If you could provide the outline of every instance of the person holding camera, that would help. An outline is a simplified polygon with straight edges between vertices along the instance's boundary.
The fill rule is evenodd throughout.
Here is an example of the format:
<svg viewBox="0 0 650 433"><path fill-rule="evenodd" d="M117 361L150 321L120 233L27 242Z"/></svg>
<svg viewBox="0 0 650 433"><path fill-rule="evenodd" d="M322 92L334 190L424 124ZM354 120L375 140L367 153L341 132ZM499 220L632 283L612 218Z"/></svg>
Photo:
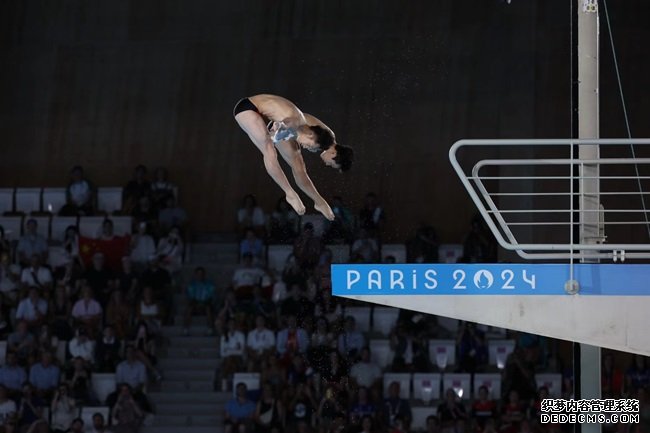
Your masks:
<svg viewBox="0 0 650 433"><path fill-rule="evenodd" d="M50 408L51 418L51 426L53 430L53 433L65 433L76 417L78 411L76 407L76 403L74 399L70 397L67 384L63 383L58 388L53 397Z"/></svg>

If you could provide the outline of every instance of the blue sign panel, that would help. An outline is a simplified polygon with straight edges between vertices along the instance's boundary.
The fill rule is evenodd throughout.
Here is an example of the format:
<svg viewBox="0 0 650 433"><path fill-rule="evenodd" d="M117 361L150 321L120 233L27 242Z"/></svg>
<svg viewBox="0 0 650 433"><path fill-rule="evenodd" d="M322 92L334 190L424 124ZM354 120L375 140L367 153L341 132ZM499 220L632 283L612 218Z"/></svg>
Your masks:
<svg viewBox="0 0 650 433"><path fill-rule="evenodd" d="M570 278L570 268L568 264L426 264L392 265L349 265L332 265L332 289L334 295L535 295L566 295L565 284ZM622 264L575 264L573 279L579 283L579 295L632 296L650 295L650 265Z"/></svg>

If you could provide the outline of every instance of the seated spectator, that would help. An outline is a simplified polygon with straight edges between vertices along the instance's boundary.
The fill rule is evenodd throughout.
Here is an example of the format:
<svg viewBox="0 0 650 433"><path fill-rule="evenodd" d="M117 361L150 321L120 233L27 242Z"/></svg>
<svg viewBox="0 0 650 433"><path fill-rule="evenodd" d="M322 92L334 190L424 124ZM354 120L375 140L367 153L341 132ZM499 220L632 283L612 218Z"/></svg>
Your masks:
<svg viewBox="0 0 650 433"><path fill-rule="evenodd" d="M407 262L412 263L437 263L439 260L439 244L435 229L431 226L425 225L421 225L417 230L414 238L407 241Z"/></svg>
<svg viewBox="0 0 650 433"><path fill-rule="evenodd" d="M345 327L343 332L338 336L338 349L342 356L347 359L354 359L365 345L365 339L362 333L356 330L356 319L352 316L348 316L345 321Z"/></svg>
<svg viewBox="0 0 650 433"><path fill-rule="evenodd" d="M625 373L625 389L629 392L635 392L642 388L647 388L650 384L650 368L648 367L647 358L641 355L635 354L632 363Z"/></svg>
<svg viewBox="0 0 650 433"><path fill-rule="evenodd" d="M345 206L341 197L336 195L332 200L331 207L336 217L334 221L326 221L323 237L323 241L327 244L340 243L351 243L352 239L354 224L354 217L351 210L346 206Z"/></svg>
<svg viewBox="0 0 650 433"><path fill-rule="evenodd" d="M80 257L79 244L79 234L76 226L68 226L65 231L61 254L50 257L50 265L54 270L54 275L57 280L67 284L78 279L83 274L84 264Z"/></svg>
<svg viewBox="0 0 650 433"><path fill-rule="evenodd" d="M19 364L25 364L36 348L36 342L33 334L29 332L27 321L21 320L17 323L15 332L9 335L8 340L8 350L17 354Z"/></svg>
<svg viewBox="0 0 650 433"><path fill-rule="evenodd" d="M259 267L253 265L253 256L249 253L247 253L242 256L242 263L234 272L232 280L232 284L235 294L238 299L250 298L253 291L253 287L260 285L263 277L267 275L265 271Z"/></svg>
<svg viewBox="0 0 650 433"><path fill-rule="evenodd" d="M129 342L135 349L137 359L143 363L147 369L152 374L156 381L161 381L162 376L155 366L157 363L157 359L155 355L155 342L147 327L146 323L140 321L136 326L135 336L133 340Z"/></svg>
<svg viewBox="0 0 650 433"><path fill-rule="evenodd" d="M24 288L32 287L36 288L44 293L49 293L53 286L53 278L49 268L42 266L42 260L40 255L36 254L31 256L29 267L24 268L21 274L21 282Z"/></svg>
<svg viewBox="0 0 650 433"><path fill-rule="evenodd" d="M19 266L11 263L10 254L5 252L0 254L0 294L2 294L4 306L9 308L17 306L19 294L21 270ZM6 311L2 313L6 314Z"/></svg>
<svg viewBox="0 0 650 433"><path fill-rule="evenodd" d="M406 372L413 362L413 357L415 345L415 339L407 327L408 321L398 320L396 327L390 336L390 346L394 353L393 362L391 367L391 371L396 372Z"/></svg>
<svg viewBox="0 0 650 433"><path fill-rule="evenodd" d="M253 289L253 299L241 303L241 310L246 316L246 324L250 327L254 326L253 319L258 315L262 315L270 325L274 327L277 311L276 304L268 297L264 296L263 291L269 291L272 289L264 284L271 280L267 277L263 277L262 282L266 287L255 286Z"/></svg>
<svg viewBox="0 0 650 433"><path fill-rule="evenodd" d="M12 254L11 242L6 236L5 230L3 226L1 224L0 227L0 255L5 254L6 254L10 257Z"/></svg>
<svg viewBox="0 0 650 433"><path fill-rule="evenodd" d="M262 360L266 357L272 354L275 348L275 333L266 327L264 315L258 315L255 320L255 328L250 331L247 336L246 343L249 365L249 370L259 370L262 364Z"/></svg>
<svg viewBox="0 0 650 433"><path fill-rule="evenodd" d="M29 374L29 381L33 386L36 394L48 401L52 398L54 392L59 384L60 376L60 368L52 363L52 354L49 352L43 352L41 355L40 362L32 365Z"/></svg>
<svg viewBox="0 0 650 433"><path fill-rule="evenodd" d="M227 321L227 327L220 339L220 354L223 359L221 369L221 377L225 379L231 377L234 373L243 369L244 359L246 352L246 343L244 334L238 330L234 318Z"/></svg>
<svg viewBox="0 0 650 433"><path fill-rule="evenodd" d="M131 433L137 433L144 420L145 414L133 393L130 386L126 384L121 384L119 390L119 394L114 404L111 409L111 416L113 420L113 425L118 432Z"/></svg>
<svg viewBox="0 0 650 433"><path fill-rule="evenodd" d="M68 344L68 351L73 358L82 358L89 366L94 363L95 355L95 342L88 337L86 329L84 327L80 327L77 331L76 335Z"/></svg>
<svg viewBox="0 0 650 433"><path fill-rule="evenodd" d="M457 395L453 389L450 388L445 391L445 401L438 406L438 418L440 426L440 433L451 433L464 430L465 422L468 417L464 405L459 400Z"/></svg>
<svg viewBox="0 0 650 433"><path fill-rule="evenodd" d="M284 432L285 420L285 413L284 406L281 399L277 398L272 385L269 382L262 385L261 397L257 404L253 419L255 423L255 432L264 433L279 433Z"/></svg>
<svg viewBox="0 0 650 433"><path fill-rule="evenodd" d="M76 418L76 419L72 421L71 425L69 430L64 431L64 433L85 433L84 421L80 418Z"/></svg>
<svg viewBox="0 0 650 433"><path fill-rule="evenodd" d="M354 425L361 426L364 419L369 417L372 422L377 414L377 408L370 400L369 392L367 388L362 386L357 389L356 400L351 406L350 415L350 422Z"/></svg>
<svg viewBox="0 0 650 433"><path fill-rule="evenodd" d="M286 201L284 198L280 198L277 203L275 209L272 213L269 219L269 242L275 244L288 244L292 243L297 235L297 228L299 217Z"/></svg>
<svg viewBox="0 0 650 433"><path fill-rule="evenodd" d="M137 225L137 233L132 236L131 241L131 252L130 256L132 264L139 270L144 270L148 264L151 257L156 254L156 245L154 239L148 232L148 226L146 222L142 222Z"/></svg>
<svg viewBox="0 0 650 433"><path fill-rule="evenodd" d="M370 237L375 238L380 237L381 232L385 223L386 218L384 210L379 203L376 194L369 192L366 196L364 205L360 211L359 216L359 227L367 231Z"/></svg>
<svg viewBox="0 0 650 433"><path fill-rule="evenodd" d="M225 295L223 302L219 307L216 320L215 321L215 327L218 335L223 335L226 329L227 322L232 319L236 318L239 312L240 307L232 290L228 290Z"/></svg>
<svg viewBox="0 0 650 433"><path fill-rule="evenodd" d="M224 433L249 433L253 432L253 417L255 413L256 407L255 403L248 399L247 394L247 385L239 382L236 386L236 397L230 400L226 403L224 421Z"/></svg>
<svg viewBox="0 0 650 433"><path fill-rule="evenodd" d="M124 338L131 331L130 326L132 319L132 308L125 298L121 290L115 290L111 293L106 310L105 324L112 325L118 338Z"/></svg>
<svg viewBox="0 0 650 433"><path fill-rule="evenodd" d="M122 257L122 267L120 272L116 276L116 289L119 289L125 296L128 302L133 304L139 295L138 291L139 273L136 273L133 268L132 262L129 256Z"/></svg>
<svg viewBox="0 0 650 433"><path fill-rule="evenodd" d="M297 327L296 316L290 316L286 318L286 327L278 332L276 339L276 350L279 356L287 362L292 359L294 354L298 353L305 354L309 348L309 338L307 332L302 328Z"/></svg>
<svg viewBox="0 0 650 433"><path fill-rule="evenodd" d="M262 236L265 230L266 218L261 207L258 206L255 197L250 194L244 197L242 206L237 213L238 229L242 234L246 228L252 227L256 231L258 235Z"/></svg>
<svg viewBox="0 0 650 433"><path fill-rule="evenodd" d="M67 289L64 285L59 283L54 290L54 295L50 300L48 308L49 317L49 321L52 333L56 337L60 340L69 341L72 337L72 330L69 321L71 315L72 307L71 303L67 294Z"/></svg>
<svg viewBox="0 0 650 433"><path fill-rule="evenodd" d="M274 385L274 386L283 388L287 382L287 372L284 366L280 364L276 356L270 356L263 360L261 371L261 382L268 382Z"/></svg>
<svg viewBox="0 0 650 433"><path fill-rule="evenodd" d="M348 373L349 371L347 361L340 356L337 350L332 349L326 358L324 363L316 369L321 373L321 379L326 386L331 386L338 390L344 390L346 386Z"/></svg>
<svg viewBox="0 0 650 433"><path fill-rule="evenodd" d="M71 315L80 326L85 326L91 337L95 336L101 324L103 311L101 306L98 301L93 298L93 291L90 286L84 286L81 293L82 297L74 304Z"/></svg>
<svg viewBox="0 0 650 433"><path fill-rule="evenodd" d="M246 228L244 236L240 243L240 256L242 259L244 254L250 254L253 258L253 263L257 265L261 265L264 261L265 248L262 240L258 238L255 232L252 228Z"/></svg>
<svg viewBox="0 0 650 433"><path fill-rule="evenodd" d="M308 271L313 270L318 263L322 249L322 245L321 238L315 235L314 227L312 223L309 222L304 224L302 231L294 243L293 255L295 256L297 264L302 269Z"/></svg>
<svg viewBox="0 0 650 433"><path fill-rule="evenodd" d="M39 332L36 339L36 343L40 351L47 351L53 353L57 351L58 347L59 339L53 335L50 328L46 323L40 326Z"/></svg>
<svg viewBox="0 0 650 433"><path fill-rule="evenodd" d="M463 372L474 373L479 369L486 365L488 361L488 350L483 332L477 329L474 323L464 321L460 324L457 338L458 364Z"/></svg>
<svg viewBox="0 0 650 433"><path fill-rule="evenodd" d="M215 299L215 288L214 283L206 279L205 270L203 267L197 267L194 272L194 276L188 285L186 292L188 303L185 313L184 324L184 335L189 335L189 328L191 324L192 316L196 311L200 313L204 311L207 316L207 335L213 335L214 331L213 326L214 321L213 312L213 306Z"/></svg>
<svg viewBox="0 0 650 433"><path fill-rule="evenodd" d="M154 171L153 180L151 184L152 197L153 203L156 208L161 209L165 207L165 202L168 197L174 197L176 186L168 180L168 171L163 167L157 167Z"/></svg>
<svg viewBox="0 0 650 433"><path fill-rule="evenodd" d="M106 422L102 413L96 412L92 417L93 425L93 429L92 433L111 433L114 431L107 427ZM128 431L129 423L118 423L116 418L116 424L120 430L117 431ZM120 410L123 410L123 408L118 406L117 415L113 411L112 416L122 415L121 420L124 421L124 415L123 411L120 415ZM137 433L137 428L136 430L132 430ZM111 409L115 409L115 407Z"/></svg>
<svg viewBox="0 0 650 433"><path fill-rule="evenodd" d="M327 388L318 406L317 414L317 418L321 431L331 432L332 431L339 431L335 426L335 420L344 409L337 397L334 388Z"/></svg>
<svg viewBox="0 0 650 433"><path fill-rule="evenodd" d="M150 183L147 179L147 168L143 165L138 165L134 171L133 179L123 188L122 200L123 206L123 212L126 214L131 214L136 206L140 198L146 196L150 196L152 192Z"/></svg>
<svg viewBox="0 0 650 433"><path fill-rule="evenodd" d="M622 396L624 381L624 377L623 373L615 364L614 355L610 352L605 352L603 356L601 375L601 388L602 398L619 398Z"/></svg>
<svg viewBox="0 0 650 433"><path fill-rule="evenodd" d="M69 388L69 394L82 405L92 405L97 403L93 393L90 367L86 361L81 357L77 357L72 360L67 369L65 378Z"/></svg>
<svg viewBox="0 0 650 433"><path fill-rule="evenodd" d="M358 431L361 433L373 433L377 430L373 429L375 428L375 423L373 420L372 416L368 415L365 415L361 420L360 424L361 430Z"/></svg>
<svg viewBox="0 0 650 433"><path fill-rule="evenodd" d="M11 419L15 416L17 412L17 408L15 402L11 399L9 397L8 389L4 385L0 385L0 427L3 427L3 432L7 432L5 431L3 426L6 426Z"/></svg>
<svg viewBox="0 0 650 433"><path fill-rule="evenodd" d="M507 358L504 372L502 389L507 393L511 390L517 391L518 397L523 401L528 402L536 396L537 390L537 385L535 381L535 372L534 365L528 357L531 355L531 352L526 352L515 345L515 349Z"/></svg>
<svg viewBox="0 0 650 433"><path fill-rule="evenodd" d="M336 324L342 321L343 310L341 302L338 298L333 297L330 290L322 290L317 293L315 301L315 316L324 316L330 324Z"/></svg>
<svg viewBox="0 0 650 433"><path fill-rule="evenodd" d="M168 194L164 200L164 206L158 215L158 228L161 233L168 233L172 227L178 227L181 231L181 233L186 233L186 229L188 222L187 212L177 204L177 201L173 194Z"/></svg>
<svg viewBox="0 0 650 433"><path fill-rule="evenodd" d="M147 378L146 367L141 361L137 359L137 353L135 347L129 344L126 349L126 359L119 364L118 365L116 371L116 383L127 383L131 388L137 392L142 390L142 389L147 382Z"/></svg>
<svg viewBox="0 0 650 433"><path fill-rule="evenodd" d="M140 279L141 286L145 288L149 286L152 290L154 300L161 303L164 310L159 313L162 314L170 311L173 303L172 279L170 274L165 268L161 266L161 261L157 258L155 258L150 261L149 266L143 273Z"/></svg>
<svg viewBox="0 0 650 433"><path fill-rule="evenodd" d="M21 392L23 383L27 382L27 375L25 369L18 364L18 358L15 352L9 351L6 355L6 363L0 369L0 383L7 391L12 398L15 398Z"/></svg>
<svg viewBox="0 0 650 433"><path fill-rule="evenodd" d="M92 263L91 266L86 269L82 277L86 285L90 287L101 305L105 305L112 289L115 278L115 274L110 269L106 267L106 258L104 254L98 252L93 255Z"/></svg>
<svg viewBox="0 0 650 433"><path fill-rule="evenodd" d="M96 190L91 182L85 178L82 166L76 166L72 168L70 175L70 181L66 189L66 203L60 210L59 215L64 216L89 216L95 214L96 200Z"/></svg>
<svg viewBox="0 0 650 433"><path fill-rule="evenodd" d="M494 238L488 229L484 225L480 216L476 215L471 221L471 228L463 243L463 261L467 263L494 263L497 259L497 244Z"/></svg>
<svg viewBox="0 0 650 433"><path fill-rule="evenodd" d="M477 431L481 432L485 430L488 419L497 419L497 406L496 401L489 399L489 392L487 386L480 386L478 392L478 397L474 402L472 406L472 417L476 425Z"/></svg>
<svg viewBox="0 0 650 433"><path fill-rule="evenodd" d="M411 418L411 409L409 401L400 397L400 383L395 381L390 383L387 394L389 395L384 400L384 416L383 416L385 425L394 428L399 418L404 425L409 425Z"/></svg>
<svg viewBox="0 0 650 433"><path fill-rule="evenodd" d="M316 330L312 333L310 342L309 357L310 364L316 366L323 364L326 360L328 355L331 350L336 348L336 339L333 333L329 329L329 324L326 318L321 316L316 319Z"/></svg>
<svg viewBox="0 0 650 433"><path fill-rule="evenodd" d="M501 414L501 423L500 432L505 433L518 433L520 430L521 424L524 420L526 416L525 405L520 401L518 392L513 389L508 394L508 399L505 405L503 406Z"/></svg>
<svg viewBox="0 0 650 433"><path fill-rule="evenodd" d="M100 338L97 340L95 348L95 359L94 363L98 372L110 373L114 372L120 360L120 354L121 344L119 339L115 335L114 329L111 325L106 325Z"/></svg>
<svg viewBox="0 0 650 433"><path fill-rule="evenodd" d="M19 240L16 251L17 251L19 264L23 267L29 266L30 262L34 255L39 257L41 263L46 263L47 260L48 250L47 240L37 232L38 225L37 221L32 218L27 221L25 228L25 233Z"/></svg>
<svg viewBox="0 0 650 433"><path fill-rule="evenodd" d="M376 262L379 258L379 248L376 238L369 238L369 232L365 229L360 229L357 240L352 244L351 251L353 255L357 255L362 258L363 262L368 263Z"/></svg>
<svg viewBox="0 0 650 433"><path fill-rule="evenodd" d="M152 288L149 286L144 287L142 298L138 304L136 310L136 321L146 323L149 333L156 335L160 329L163 316L163 312L159 303L155 300Z"/></svg>
<svg viewBox="0 0 650 433"><path fill-rule="evenodd" d="M67 384L64 383L60 385L55 393L50 405L51 427L54 432L65 433L74 420L78 413L78 410L75 399L69 395Z"/></svg>
<svg viewBox="0 0 650 433"><path fill-rule="evenodd" d="M48 306L47 302L39 296L39 290L35 287L30 287L28 294L19 304L16 313L16 319L27 322L28 328L35 330L43 323L47 316Z"/></svg>
<svg viewBox="0 0 650 433"><path fill-rule="evenodd" d="M284 268L282 274L282 281L286 287L292 287L293 285L297 285L300 287L305 287L306 285L308 274L306 271L301 268L295 256L291 253L286 259Z"/></svg>
<svg viewBox="0 0 650 433"><path fill-rule="evenodd" d="M161 259L161 267L171 274L175 274L180 271L183 263L184 247L183 241L180 235L180 229L177 227L172 227L166 237L161 238L159 242L156 254Z"/></svg>
<svg viewBox="0 0 650 433"><path fill-rule="evenodd" d="M282 302L279 309L280 315L284 317L295 316L298 322L303 323L305 320L313 318L315 310L315 304L309 300L302 289L295 283L290 290L290 296Z"/></svg>
<svg viewBox="0 0 650 433"><path fill-rule="evenodd" d="M382 372L380 367L375 363L371 359L370 349L367 347L363 347L360 351L360 357L358 362L353 365L350 371L350 378L358 385L369 389L375 387L379 387L382 377Z"/></svg>
<svg viewBox="0 0 650 433"><path fill-rule="evenodd" d="M18 411L17 418L19 431L33 433L45 433L49 432L48 424L44 417L43 409L47 406L47 402L36 393L31 383L27 382L22 387L22 395L18 402Z"/></svg>
<svg viewBox="0 0 650 433"><path fill-rule="evenodd" d="M135 207L131 213L135 225L138 226L143 223L153 228L153 232L157 232L158 213L152 202L150 197L144 196L139 198Z"/></svg>
<svg viewBox="0 0 650 433"><path fill-rule="evenodd" d="M289 403L287 417L287 427L292 431L312 431L308 429L313 425L316 412L319 405L315 398L315 394L307 384L299 382L296 386L296 390Z"/></svg>

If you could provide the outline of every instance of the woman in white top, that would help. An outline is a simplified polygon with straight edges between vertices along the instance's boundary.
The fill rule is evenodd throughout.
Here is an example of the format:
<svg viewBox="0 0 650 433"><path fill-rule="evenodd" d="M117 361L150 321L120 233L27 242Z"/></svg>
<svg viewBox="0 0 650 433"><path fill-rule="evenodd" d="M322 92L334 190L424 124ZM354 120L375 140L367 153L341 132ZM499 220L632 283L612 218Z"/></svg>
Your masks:
<svg viewBox="0 0 650 433"><path fill-rule="evenodd" d="M221 337L220 346L220 351L222 359L222 378L229 378L233 374L243 368L246 345L244 334L239 330L238 330L234 319L229 319L226 326L226 330Z"/></svg>
<svg viewBox="0 0 650 433"><path fill-rule="evenodd" d="M170 231L167 237L160 239L156 254L157 256L161 257L162 261L161 266L168 271L172 275L181 270L184 250L184 245L180 235L180 231L177 227L173 227Z"/></svg>
<svg viewBox="0 0 650 433"><path fill-rule="evenodd" d="M162 167L157 167L154 172L154 179L151 185L154 205L160 209L165 207L166 198L170 195L174 195L174 191L176 187L174 184L168 181L168 174L166 169Z"/></svg>
<svg viewBox="0 0 650 433"><path fill-rule="evenodd" d="M160 329L161 323L162 312L159 304L155 301L152 288L147 285L143 290L142 298L137 307L136 316L136 321L146 323L149 334L157 334Z"/></svg>
<svg viewBox="0 0 650 433"><path fill-rule="evenodd" d="M136 234L134 234L131 240L131 252L130 257L135 268L139 271L144 270L152 256L156 255L156 246L153 237L148 234L148 226L146 222L141 222L138 226L138 230Z"/></svg>
<svg viewBox="0 0 650 433"><path fill-rule="evenodd" d="M66 383L62 383L58 388L54 395L50 408L51 412L51 426L54 432L66 432L72 422L77 416L78 411L75 400L69 396L68 390L68 386Z"/></svg>

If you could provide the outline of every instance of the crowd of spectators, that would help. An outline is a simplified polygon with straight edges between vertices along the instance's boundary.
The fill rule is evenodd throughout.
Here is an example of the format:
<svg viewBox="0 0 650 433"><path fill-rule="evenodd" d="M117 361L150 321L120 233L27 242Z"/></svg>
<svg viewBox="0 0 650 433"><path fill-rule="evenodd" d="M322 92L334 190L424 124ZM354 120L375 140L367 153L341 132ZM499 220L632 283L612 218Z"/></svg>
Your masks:
<svg viewBox="0 0 650 433"><path fill-rule="evenodd" d="M133 235L127 237L116 263L107 259L113 252L115 236L111 216L107 214L97 238L87 242L81 239L76 226L69 227L61 245L38 234L37 220L28 215L24 233L16 243L7 241L0 226L0 335L7 344L6 361L0 369L0 432L80 432L89 428L79 417L81 407L107 406L110 410L107 420L102 413L94 414L91 427L97 432L136 432L154 410L145 394L148 384L163 377L156 366L156 348L160 327L171 314L174 281L182 264L187 215L176 203L175 188L167 179L166 170L159 168L150 182L145 166L138 166L131 181L123 188L123 208L116 214L132 216L134 222ZM81 167L73 167L67 189L67 204L59 211L62 216L102 215L97 208L96 189ZM95 392L92 376L100 373L115 373L115 389L102 402ZM63 247L63 255L50 264L48 252L51 246Z"/></svg>
<svg viewBox="0 0 650 433"><path fill-rule="evenodd" d="M330 267L333 255L326 245L345 244L350 246L350 261L362 263L380 260L382 233L387 222L386 215L375 194L370 193L356 213L338 196L332 201L337 220L325 223L321 236L316 234L312 222L299 227L300 220L281 199L268 216L249 194L237 214L241 239L241 262L233 275L230 287L221 295L213 289L210 304L220 342L222 360L215 386L225 390L235 389L235 396L225 407L225 432L399 433L412 431L411 400L400 397L400 382L384 385L383 378L386 372L457 372L468 373L495 372L501 375L502 395L491 395L487 387L477 387L469 399L461 399L456 389L444 389L441 401L423 402L432 409L423 431L445 433L477 432L488 433L548 432L571 431L574 426L540 423L541 399L548 397L550 390L535 383L535 374L547 372L562 373L562 398L573 398L573 378L571 365L564 363L556 340L523 333L509 332L501 337L516 340L516 346L501 369L488 365L488 341L485 331L474 324L461 322L455 334L439 324L435 317L402 310L388 338L394 358L384 370L372 360L368 335L357 330L354 317L346 315L346 309L357 305L352 301L331 297ZM606 395L613 397L634 396L643 399L650 382L650 371L643 357L637 357L634 366L625 372L611 370L612 355L606 355L603 377L604 391L616 390ZM479 218L472 218L459 261L471 263L496 261L496 243ZM407 261L413 263L434 263L438 261L438 241L434 227L423 224L407 242ZM454 366L440 366L429 356L428 343L429 339L452 339L456 341L456 362ZM281 274L265 266L265 245L276 243L294 245ZM234 372L257 372L261 374L261 391L249 391L245 383L231 383ZM197 269L196 282L207 278L202 269Z"/></svg>

